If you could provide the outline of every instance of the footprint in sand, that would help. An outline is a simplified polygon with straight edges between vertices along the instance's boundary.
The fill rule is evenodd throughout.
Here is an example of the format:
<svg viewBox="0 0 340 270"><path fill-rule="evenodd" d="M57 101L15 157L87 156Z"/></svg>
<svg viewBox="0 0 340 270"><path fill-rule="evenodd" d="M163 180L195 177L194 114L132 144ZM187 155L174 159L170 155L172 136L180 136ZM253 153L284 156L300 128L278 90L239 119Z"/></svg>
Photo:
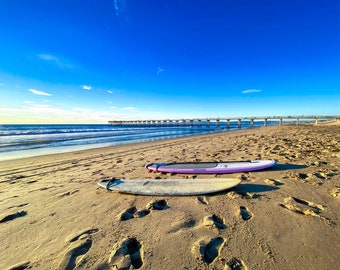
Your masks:
<svg viewBox="0 0 340 270"><path fill-rule="evenodd" d="M204 244L200 246L200 252L202 256L203 261L208 264L210 264L219 256L221 248L222 248L224 241L225 240L221 237L211 239L205 246Z"/></svg>
<svg viewBox="0 0 340 270"><path fill-rule="evenodd" d="M252 218L253 216L251 212L245 207L244 206L240 206L240 214L243 220L247 221L248 220Z"/></svg>
<svg viewBox="0 0 340 270"><path fill-rule="evenodd" d="M27 215L27 211L21 211L11 214L7 215L0 219L0 223L4 223L10 221L11 221L17 218L26 216Z"/></svg>
<svg viewBox="0 0 340 270"><path fill-rule="evenodd" d="M240 260L236 258L232 258L226 265L227 268L225 269L230 270L246 270L247 268L244 263Z"/></svg>
<svg viewBox="0 0 340 270"><path fill-rule="evenodd" d="M260 250L266 257L274 262L275 262L274 256L274 252L272 247L266 242L264 238L261 238L258 243L259 248Z"/></svg>
<svg viewBox="0 0 340 270"><path fill-rule="evenodd" d="M91 234L92 234L98 231L98 230L99 229L95 228L93 229L89 229L70 237L67 241L70 245L59 264L59 269L63 269L68 270L74 269L76 266L80 264L83 259L85 254L88 252L92 245L92 243Z"/></svg>
<svg viewBox="0 0 340 270"><path fill-rule="evenodd" d="M152 202L148 204L146 208L141 210L137 211L137 208L134 206L127 209L119 215L119 219L122 221L126 221L135 218L141 218L147 216L149 213L150 215L151 210L165 210L169 208L170 208L165 199L161 199L163 200L157 200Z"/></svg>
<svg viewBox="0 0 340 270"><path fill-rule="evenodd" d="M274 186L276 186L282 185L284 184L280 181L273 179L268 178L270 179L266 179L263 181L269 185Z"/></svg>
<svg viewBox="0 0 340 270"><path fill-rule="evenodd" d="M129 220L133 218L134 218L134 214L138 211L137 210L135 206L132 207L127 209L122 213L118 216L120 216L120 220L123 221Z"/></svg>
<svg viewBox="0 0 340 270"><path fill-rule="evenodd" d="M219 230L224 229L228 228L227 227L224 223L223 219L215 214L211 215L213 216L209 216L205 217L202 224L206 226L214 226Z"/></svg>
<svg viewBox="0 0 340 270"><path fill-rule="evenodd" d="M148 209L143 209L139 211L137 211L137 208L133 206L134 207L129 208L119 215L121 221L124 221L129 220L136 217L140 218L144 217L150 213L150 210Z"/></svg>
<svg viewBox="0 0 340 270"><path fill-rule="evenodd" d="M92 228L92 229L85 230L78 234L74 236L68 237L70 238L66 241L71 243L76 241L85 236L88 237L90 235L99 231L100 230L96 228Z"/></svg>
<svg viewBox="0 0 340 270"><path fill-rule="evenodd" d="M236 192L236 194L240 196L243 199L255 199L260 197L260 195L258 194L247 192Z"/></svg>
<svg viewBox="0 0 340 270"><path fill-rule="evenodd" d="M60 269L70 270L75 268L81 261L84 255L88 252L92 245L92 240L88 238L87 238L76 242L75 245L72 245L69 250L68 250L64 256L64 257L60 263Z"/></svg>
<svg viewBox="0 0 340 270"><path fill-rule="evenodd" d="M137 216L139 218L145 217L147 215L151 212L149 209L143 209L141 210L136 212L135 216Z"/></svg>
<svg viewBox="0 0 340 270"><path fill-rule="evenodd" d="M207 198L204 196L199 196L201 197L197 197L198 202L202 204L207 205L208 203Z"/></svg>
<svg viewBox="0 0 340 270"><path fill-rule="evenodd" d="M185 230L185 229L192 228L196 225L196 220L191 218L189 218L183 221L180 221L173 224L171 224L171 229L166 232L168 233L174 233Z"/></svg>
<svg viewBox="0 0 340 270"><path fill-rule="evenodd" d="M336 198L339 199L340 199L340 187L335 187L337 188L333 188L332 192L331 190L331 195Z"/></svg>
<svg viewBox="0 0 340 270"><path fill-rule="evenodd" d="M330 225L334 225L334 223L330 219L325 217L321 215L321 213L324 209L324 207L323 206L319 204L294 197L289 197L284 200L284 203L280 204L279 205L284 208L296 213L304 215L317 217L324 221L326 224Z"/></svg>
<svg viewBox="0 0 340 270"><path fill-rule="evenodd" d="M143 263L142 245L136 238L129 238L119 244L116 244L113 249L109 258L108 263L113 269L138 269L142 267Z"/></svg>
<svg viewBox="0 0 340 270"><path fill-rule="evenodd" d="M147 209L154 210L165 210L170 208L170 206L168 205L166 200L164 199L160 200L157 200L148 204Z"/></svg>

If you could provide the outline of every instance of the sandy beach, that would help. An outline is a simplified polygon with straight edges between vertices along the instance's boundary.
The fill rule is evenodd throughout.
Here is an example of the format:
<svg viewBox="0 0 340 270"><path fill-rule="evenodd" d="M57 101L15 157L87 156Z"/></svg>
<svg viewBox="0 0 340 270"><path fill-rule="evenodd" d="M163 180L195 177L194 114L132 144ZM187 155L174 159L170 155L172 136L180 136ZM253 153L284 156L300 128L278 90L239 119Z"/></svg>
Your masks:
<svg viewBox="0 0 340 270"><path fill-rule="evenodd" d="M244 269L335 269L339 262L340 236L339 222L340 204L340 125L328 125L278 126L227 132L76 152L0 162L0 269ZM145 164L156 162L222 161L233 160L251 160L255 159L275 159L279 162L275 167L262 171L224 175L241 179L241 184L234 188L217 194L201 196L174 197L160 196L139 196L109 192L96 186L98 181L116 178L132 179L139 178L161 179L174 178L214 178L222 175L177 175L147 172Z"/></svg>

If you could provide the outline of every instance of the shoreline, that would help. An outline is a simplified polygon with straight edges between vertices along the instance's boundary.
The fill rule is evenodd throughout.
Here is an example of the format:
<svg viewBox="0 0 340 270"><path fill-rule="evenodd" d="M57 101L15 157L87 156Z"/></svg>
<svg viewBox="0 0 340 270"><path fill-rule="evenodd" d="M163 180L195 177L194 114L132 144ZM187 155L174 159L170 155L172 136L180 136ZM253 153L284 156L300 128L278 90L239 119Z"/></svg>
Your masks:
<svg viewBox="0 0 340 270"><path fill-rule="evenodd" d="M290 125L238 130L134 144L116 146L6 161L0 161L0 242L0 269L11 269L15 267L38 269L111 269L112 264L120 268L132 266L139 269L226 269L230 268L251 269L329 269L337 265L338 253L340 198L340 125L334 125ZM242 179L241 185L221 193L203 196L172 197L166 196L138 196L115 193L98 188L96 182L114 177L127 179L144 178L154 179L183 178L206 178L208 176L153 173L147 171L144 165L154 162L189 162L235 160L276 159L279 163L272 169L256 172L222 175ZM163 209L153 208L154 203L166 205ZM127 246L132 246L134 251L133 259ZM223 176L208 175L212 178Z"/></svg>
<svg viewBox="0 0 340 270"><path fill-rule="evenodd" d="M111 150L112 148L116 148L120 149L121 148L133 146L137 146L137 147L150 144L150 148L154 144L156 145L168 142L176 141L181 139L185 140L186 139L190 140L197 137L204 136L210 136L222 134L231 132L231 133L244 131L245 130L249 130L250 128L245 129L227 130L216 131L211 133L187 135L175 138L161 139L152 140L148 141L140 142L133 142L123 143L115 145L105 146L100 146L90 147L85 149L73 150L65 150L69 147L61 147L65 149L60 152L50 153L31 156L25 157L21 157L10 159L0 160L0 163L9 161L10 162L16 160L22 160L34 158L53 156L67 155L80 154L80 155L84 152L89 152L89 153L93 152L102 151L106 152ZM257 127L253 129L269 128L267 127ZM80 149L83 146L79 146ZM77 148L78 146L73 147ZM44 149L41 150L44 151Z"/></svg>
<svg viewBox="0 0 340 270"><path fill-rule="evenodd" d="M202 129L201 132L190 134L185 133L180 135L169 134L164 137L150 137L124 140L118 141L84 144L58 146L52 147L53 146L40 147L15 151L3 152L0 153L0 161L12 160L26 158L41 156L52 154L64 153L73 152L84 151L92 149L111 147L115 147L123 145L137 144L146 142L161 141L169 139L174 139L184 137L189 137L197 135L201 135L217 133L227 131L232 131L235 129L215 131L207 130ZM186 130L190 130L189 128Z"/></svg>

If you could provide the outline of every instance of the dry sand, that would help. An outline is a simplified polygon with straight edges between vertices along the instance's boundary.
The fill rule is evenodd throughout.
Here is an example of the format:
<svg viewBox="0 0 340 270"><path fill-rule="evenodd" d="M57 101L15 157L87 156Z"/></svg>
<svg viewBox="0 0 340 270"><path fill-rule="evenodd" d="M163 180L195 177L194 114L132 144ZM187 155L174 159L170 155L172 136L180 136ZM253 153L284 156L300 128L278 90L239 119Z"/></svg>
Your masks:
<svg viewBox="0 0 340 270"><path fill-rule="evenodd" d="M339 221L340 205L340 125L325 126L285 126L243 130L154 142L99 149L10 161L0 162L0 269L216 269L337 269L339 261L340 239ZM114 178L183 178L187 176L156 173L150 173L143 167L150 162L175 162L245 160L252 159L277 159L278 165L270 170L230 175L226 176L242 178L242 183L234 189L217 194L197 197L160 197L128 195L110 192L97 187L96 181ZM208 177L222 177L215 174Z"/></svg>

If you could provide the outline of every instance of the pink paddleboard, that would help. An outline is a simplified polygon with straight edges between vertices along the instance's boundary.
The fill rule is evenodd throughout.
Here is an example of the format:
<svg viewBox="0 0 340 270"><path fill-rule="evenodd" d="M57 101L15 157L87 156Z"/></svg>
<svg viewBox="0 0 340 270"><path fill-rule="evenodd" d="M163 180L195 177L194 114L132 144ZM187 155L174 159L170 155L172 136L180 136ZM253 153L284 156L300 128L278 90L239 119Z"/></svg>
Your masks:
<svg viewBox="0 0 340 270"><path fill-rule="evenodd" d="M276 164L276 160L255 160L253 161L240 161L218 162L200 162L178 163L153 163L146 166L146 168L152 171L161 172L172 173L195 174L223 174L232 173L247 172L266 169L271 167Z"/></svg>

